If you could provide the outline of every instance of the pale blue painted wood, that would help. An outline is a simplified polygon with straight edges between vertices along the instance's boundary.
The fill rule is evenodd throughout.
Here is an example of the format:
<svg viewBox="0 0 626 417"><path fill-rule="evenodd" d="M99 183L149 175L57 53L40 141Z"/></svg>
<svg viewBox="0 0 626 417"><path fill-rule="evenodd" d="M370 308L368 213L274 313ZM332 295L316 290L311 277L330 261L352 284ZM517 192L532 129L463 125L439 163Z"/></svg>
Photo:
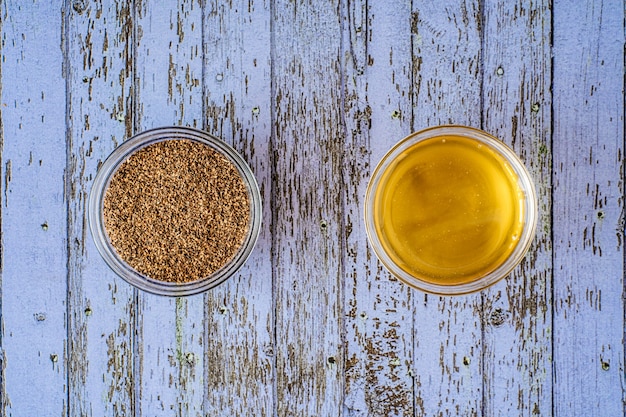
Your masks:
<svg viewBox="0 0 626 417"><path fill-rule="evenodd" d="M624 415L624 139L624 3L620 1L589 2L561 1L554 5L553 166L554 188L553 214L554 258L553 342L554 346L554 411L556 415L613 416Z"/></svg>
<svg viewBox="0 0 626 417"><path fill-rule="evenodd" d="M563 0L513 3L462 0L434 3L415 0L389 7L382 2L362 1L310 4L264 0L223 2L182 0L172 3L112 1L21 2L4 0L0 5L0 109L1 127L0 206L2 241L1 415L24 416L180 415L339 416L523 415L590 416L624 415L623 185L624 119L624 7L619 1L577 3ZM535 175L541 211L540 231L528 257L510 278L481 294L452 298L429 297L390 279L369 251L361 218L363 191L373 165L393 143L413 130L449 121L481 126L513 146ZM112 149L135 131L158 125L181 123L205 128L239 149L260 179L266 212L260 241L242 273L208 294L174 301L140 293L113 274L100 259L85 226L85 200L99 163Z"/></svg>
<svg viewBox="0 0 626 417"><path fill-rule="evenodd" d="M347 3L343 18L345 51L345 115L346 135L344 147L343 173L345 202L344 216L346 245L344 251L344 321L346 348L344 415L356 417L374 415L397 416L412 415L414 404L414 378L418 366L413 359L413 336L414 318L411 306L415 295L408 287L397 280L392 279L377 260L368 243L362 221L364 213L364 197L370 175L379 159L395 142L410 134L412 105L410 93L412 80L411 61L411 43L397 40L411 38L411 5L409 1L400 2L392 9L383 2L356 1Z"/></svg>
<svg viewBox="0 0 626 417"><path fill-rule="evenodd" d="M277 414L298 417L340 414L343 400L344 349L342 338L343 291L342 258L343 215L341 191L343 134L341 93L343 80L341 76L341 11L336 1L296 2L280 0L274 2L272 17L273 43L272 67L273 107L273 149L275 153L272 192L272 229L276 347L275 377Z"/></svg>
<svg viewBox="0 0 626 417"><path fill-rule="evenodd" d="M481 106L481 12L479 2L471 1L448 0L440 2L413 2L413 64L413 101L411 130L418 130L441 124L459 124L480 127L482 111ZM415 319L414 326L415 394L416 400L415 411L417 415L455 416L459 415L474 416L481 415L485 393L482 372L484 367L482 351L483 311L481 294L472 294L455 297L443 297L427 295L417 292L413 304Z"/></svg>
<svg viewBox="0 0 626 417"><path fill-rule="evenodd" d="M201 126L203 117L202 93L203 55L202 51L203 33L202 6L195 0L180 0L165 12L159 2L142 1L134 23L141 29L136 35L134 57L136 63L135 118L133 130L137 132L152 128L169 125ZM139 293L138 316L139 348L135 353L142 366L136 383L139 387L139 404L143 416L202 416L206 379L204 372L206 335L204 322L205 304L202 295L184 298L171 298Z"/></svg>
<svg viewBox="0 0 626 417"><path fill-rule="evenodd" d="M0 4L2 55L2 66L0 142L2 146L0 200L2 233L1 248L2 291L0 341L2 349L2 403L0 414L4 416L47 415L62 415L67 406L65 349L67 277L67 229L64 172L66 167L65 84L62 76L63 58L61 27L61 0L37 4L32 2L12 1Z"/></svg>
<svg viewBox="0 0 626 417"><path fill-rule="evenodd" d="M484 129L498 137L513 148L527 166L534 180L538 197L539 221L535 240L529 254L519 267L505 280L485 291L483 302L483 350L484 360L483 373L484 387L483 414L490 416L522 416L551 415L553 382L550 373L552 358L552 273L551 204L552 192L550 159L548 153L550 146L551 106L550 78L551 74L550 25L551 13L549 0L505 5L498 1L484 1L485 15L483 21L483 100L482 121Z"/></svg>
<svg viewBox="0 0 626 417"><path fill-rule="evenodd" d="M132 11L124 1L100 2L66 2L64 6L65 25L57 30L64 30L66 62L65 73L67 85L68 141L67 146L70 157L66 168L67 186L65 191L68 205L69 272L67 284L68 294L68 334L56 336L67 339L66 361L68 365L68 416L80 416L131 415L137 410L134 373L139 366L134 353L137 349L135 315L136 303L134 290L107 267L95 247L87 226L87 199L98 167L115 147L129 135L133 116L131 109L132 83Z"/></svg>
<svg viewBox="0 0 626 417"><path fill-rule="evenodd" d="M273 107L271 59L271 18L270 1L235 0L228 3L217 1L208 1L205 9L204 34L205 60L203 84L204 114L204 128L221 138L240 152L254 172L261 191L263 208L262 228L256 245L247 262L237 275L205 296L207 337L204 346L206 352L205 413L209 415L249 415L268 416L275 415L276 350L283 341L281 336L275 333L275 307L273 301L273 283L272 224L273 210L272 159Z"/></svg>

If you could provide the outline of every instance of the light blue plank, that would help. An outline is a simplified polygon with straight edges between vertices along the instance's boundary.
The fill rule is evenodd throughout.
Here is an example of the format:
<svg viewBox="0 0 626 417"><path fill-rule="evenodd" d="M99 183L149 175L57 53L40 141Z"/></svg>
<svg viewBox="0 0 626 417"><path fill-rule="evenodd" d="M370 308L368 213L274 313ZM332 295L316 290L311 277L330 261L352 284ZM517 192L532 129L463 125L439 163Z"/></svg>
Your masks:
<svg viewBox="0 0 626 417"><path fill-rule="evenodd" d="M228 3L217 1L206 2L204 27L205 62L204 69L205 129L228 143L238 150L250 166L259 184L263 202L263 222L260 235L255 248L243 268L226 282L206 294L205 382L206 386L205 412L210 415L244 415L267 416L275 415L275 358L276 350L274 328L272 237L271 233L274 198L272 193L271 160L272 120L270 1L264 0L256 1L238 0Z"/></svg>
<svg viewBox="0 0 626 417"><path fill-rule="evenodd" d="M311 2L275 1L272 15L273 44L273 120L275 124L273 136L273 243L276 348L276 399L277 414L298 417L339 415L343 407L343 346L341 342L343 301L343 276L341 272L343 211L341 194L342 158L343 141L341 87L341 34L340 13L336 1Z"/></svg>
<svg viewBox="0 0 626 417"><path fill-rule="evenodd" d="M347 137L344 146L344 162L346 245L343 255L345 288L344 297L346 364L344 412L346 416L408 416L414 414L414 377L417 365L413 360L413 290L390 275L379 262L368 243L363 219L364 209L363 201L370 176L379 160L393 145L411 132L412 105L410 92L412 87L411 2L398 2L394 8L383 2L360 1L347 4L344 17L345 83L345 120Z"/></svg>
<svg viewBox="0 0 626 417"><path fill-rule="evenodd" d="M574 1L560 0L554 2L554 130L553 134L554 218L553 228L554 236L554 412L556 416L582 415L592 417L624 415L624 170L624 3L620 1Z"/></svg>
<svg viewBox="0 0 626 417"><path fill-rule="evenodd" d="M483 127L512 147L525 163L535 181L540 219L534 244L521 264L510 276L485 292L484 319L484 413L490 416L523 416L550 415L552 411L552 296L551 185L551 77L551 14L549 2L520 3L518 7L504 6L499 1L485 1L483 56Z"/></svg>
<svg viewBox="0 0 626 417"><path fill-rule="evenodd" d="M66 342L66 294L67 282L66 253L66 211L64 173L66 162L65 129L65 83L63 79L62 22L61 1L44 2L5 1L1 4L2 82L0 103L2 119L1 211L2 219L2 363L5 391L0 414L8 416L41 415L64 415L66 408L66 368L64 358Z"/></svg>
<svg viewBox="0 0 626 417"><path fill-rule="evenodd" d="M133 119L131 93L132 80L133 16L129 3L121 0L110 2L66 2L66 44L67 62L66 75L69 89L68 122L68 146L70 153L67 170L68 184L68 234L70 243L69 250L68 315L70 336L68 351L69 416L131 415L137 410L133 370L140 365L135 361L135 296L132 288L108 268L95 247L87 225L87 199L98 168L111 151L129 135Z"/></svg>
<svg viewBox="0 0 626 417"><path fill-rule="evenodd" d="M202 125L202 67L203 63L202 34L202 7L197 0L180 0L166 4L144 1L139 4L135 24L141 33L133 57L137 74L134 97L137 108L136 131L169 125L184 125L196 127ZM140 340L137 359L142 363L141 372L135 375L135 382L140 385L140 396L137 400L143 416L202 416L205 388L203 347L206 340L203 317L205 308L202 294L178 299L141 293L138 316L141 325L138 329Z"/></svg>
<svg viewBox="0 0 626 417"><path fill-rule="evenodd" d="M481 122L481 87L482 77L480 66L482 30L480 1L451 0L438 2L413 2L413 114L412 130L419 130L431 126L451 123L479 127ZM439 297L421 293L414 296L415 321L414 326L416 402L416 413L420 416L436 416L480 415L483 397L482 362L482 302L481 293L452 297Z"/></svg>

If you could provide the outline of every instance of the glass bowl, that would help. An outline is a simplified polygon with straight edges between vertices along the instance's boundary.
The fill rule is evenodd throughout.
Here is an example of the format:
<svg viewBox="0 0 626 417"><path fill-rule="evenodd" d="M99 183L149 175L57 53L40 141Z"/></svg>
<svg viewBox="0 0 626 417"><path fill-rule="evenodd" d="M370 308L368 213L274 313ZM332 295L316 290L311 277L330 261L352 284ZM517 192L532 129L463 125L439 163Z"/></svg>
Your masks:
<svg viewBox="0 0 626 417"><path fill-rule="evenodd" d="M430 293L442 295L458 295L482 290L507 276L522 261L534 238L538 218L537 199L532 179L522 162L512 150L496 138L478 129L454 125L429 128L412 134L397 143L381 160L375 169L368 184L365 197L364 219L369 242L380 261L392 274L411 287Z"/></svg>
<svg viewBox="0 0 626 417"><path fill-rule="evenodd" d="M125 141L111 153L99 169L90 192L88 204L88 222L97 249L110 268L126 281L136 287L151 293L170 296L184 296L196 294L212 288L220 284L236 273L246 261L255 246L260 231L262 215L262 205L258 184L250 168L236 150L221 140L203 131L186 127L163 127L142 132ZM155 143L169 140L187 140L206 145L231 162L241 176L249 197L249 217L247 231L242 243L228 262L208 276L188 282L170 282L149 277L139 272L127 263L117 252L110 239L105 226L104 209L105 195L113 177L122 164L132 155L144 148Z"/></svg>

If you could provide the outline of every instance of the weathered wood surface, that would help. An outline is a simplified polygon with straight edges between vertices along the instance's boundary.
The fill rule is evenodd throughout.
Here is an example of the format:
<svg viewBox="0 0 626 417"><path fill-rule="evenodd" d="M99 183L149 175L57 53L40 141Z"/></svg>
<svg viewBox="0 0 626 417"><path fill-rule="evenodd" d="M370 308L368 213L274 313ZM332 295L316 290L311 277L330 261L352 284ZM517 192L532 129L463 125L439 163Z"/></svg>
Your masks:
<svg viewBox="0 0 626 417"><path fill-rule="evenodd" d="M506 7L496 1L486 1L483 29L483 100L482 127L501 138L521 156L535 180L535 187L538 195L539 221L536 238L529 254L508 279L484 292L483 303L483 368L484 414L491 416L525 415L552 415L552 396L554 381L550 375L552 355L552 249L551 211L552 186L550 149L551 97L551 69L550 48L552 12L549 1L525 2ZM561 415L580 415L574 409Z"/></svg>
<svg viewBox="0 0 626 417"><path fill-rule="evenodd" d="M434 2L414 3L412 9L413 48L412 53L412 131L440 124L461 124L480 127L482 110L481 90L483 73L481 67L483 27L480 3L455 0L447 0L440 5ZM415 414L427 416L433 415L450 416L465 415L470 416L480 415L485 395L481 373L484 365L482 351L483 322L482 293L453 297L437 297L429 295L414 293L415 318L413 323L415 362Z"/></svg>
<svg viewBox="0 0 626 417"><path fill-rule="evenodd" d="M0 364L0 415L13 416L516 416L625 416L624 315L624 2L555 0L501 2L489 0L397 1L180 0L169 2L118 0L0 0ZM513 147L531 171L538 192L540 220L536 238L527 257L507 279L480 293L459 297L438 297L412 290L386 273L368 245L362 220L364 192L373 167L391 145L414 130L443 123L462 123L485 129ZM207 294L180 299L158 297L135 290L108 269L96 251L86 226L86 200L98 166L117 145L138 131L164 125L187 125L206 129L237 148L252 167L261 187L264 206L263 230L252 256L238 275Z"/></svg>
<svg viewBox="0 0 626 417"><path fill-rule="evenodd" d="M575 0L554 5L554 72L553 87L553 147L552 151L554 276L552 311L553 316L554 410L558 415L621 415L624 411L624 393L615 387L624 387L624 169L624 68L624 16L609 2L591 2L581 7Z"/></svg>

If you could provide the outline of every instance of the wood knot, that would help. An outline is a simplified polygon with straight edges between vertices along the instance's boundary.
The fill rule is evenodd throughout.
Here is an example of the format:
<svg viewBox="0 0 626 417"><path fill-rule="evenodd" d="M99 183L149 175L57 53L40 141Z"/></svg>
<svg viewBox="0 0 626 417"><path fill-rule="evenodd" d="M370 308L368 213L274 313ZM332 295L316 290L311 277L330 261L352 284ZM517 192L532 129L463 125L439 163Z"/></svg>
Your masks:
<svg viewBox="0 0 626 417"><path fill-rule="evenodd" d="M506 320L507 316L506 312L504 311L500 308L496 308L496 309L492 311L489 317L489 321L492 326L497 327L503 325Z"/></svg>
<svg viewBox="0 0 626 417"><path fill-rule="evenodd" d="M194 353L190 352L185 355L185 363L189 366L194 366L196 361L195 362L195 357Z"/></svg>
<svg viewBox="0 0 626 417"><path fill-rule="evenodd" d="M607 361L601 359L600 364L601 362L601 367L603 371L608 371L610 368L610 363Z"/></svg>
<svg viewBox="0 0 626 417"><path fill-rule="evenodd" d="M264 345L262 349L265 355L272 357L274 356L274 348L272 344L268 343Z"/></svg>
<svg viewBox="0 0 626 417"><path fill-rule="evenodd" d="M72 2L72 6L73 10L79 14L82 14L87 8L87 0L73 0Z"/></svg>

